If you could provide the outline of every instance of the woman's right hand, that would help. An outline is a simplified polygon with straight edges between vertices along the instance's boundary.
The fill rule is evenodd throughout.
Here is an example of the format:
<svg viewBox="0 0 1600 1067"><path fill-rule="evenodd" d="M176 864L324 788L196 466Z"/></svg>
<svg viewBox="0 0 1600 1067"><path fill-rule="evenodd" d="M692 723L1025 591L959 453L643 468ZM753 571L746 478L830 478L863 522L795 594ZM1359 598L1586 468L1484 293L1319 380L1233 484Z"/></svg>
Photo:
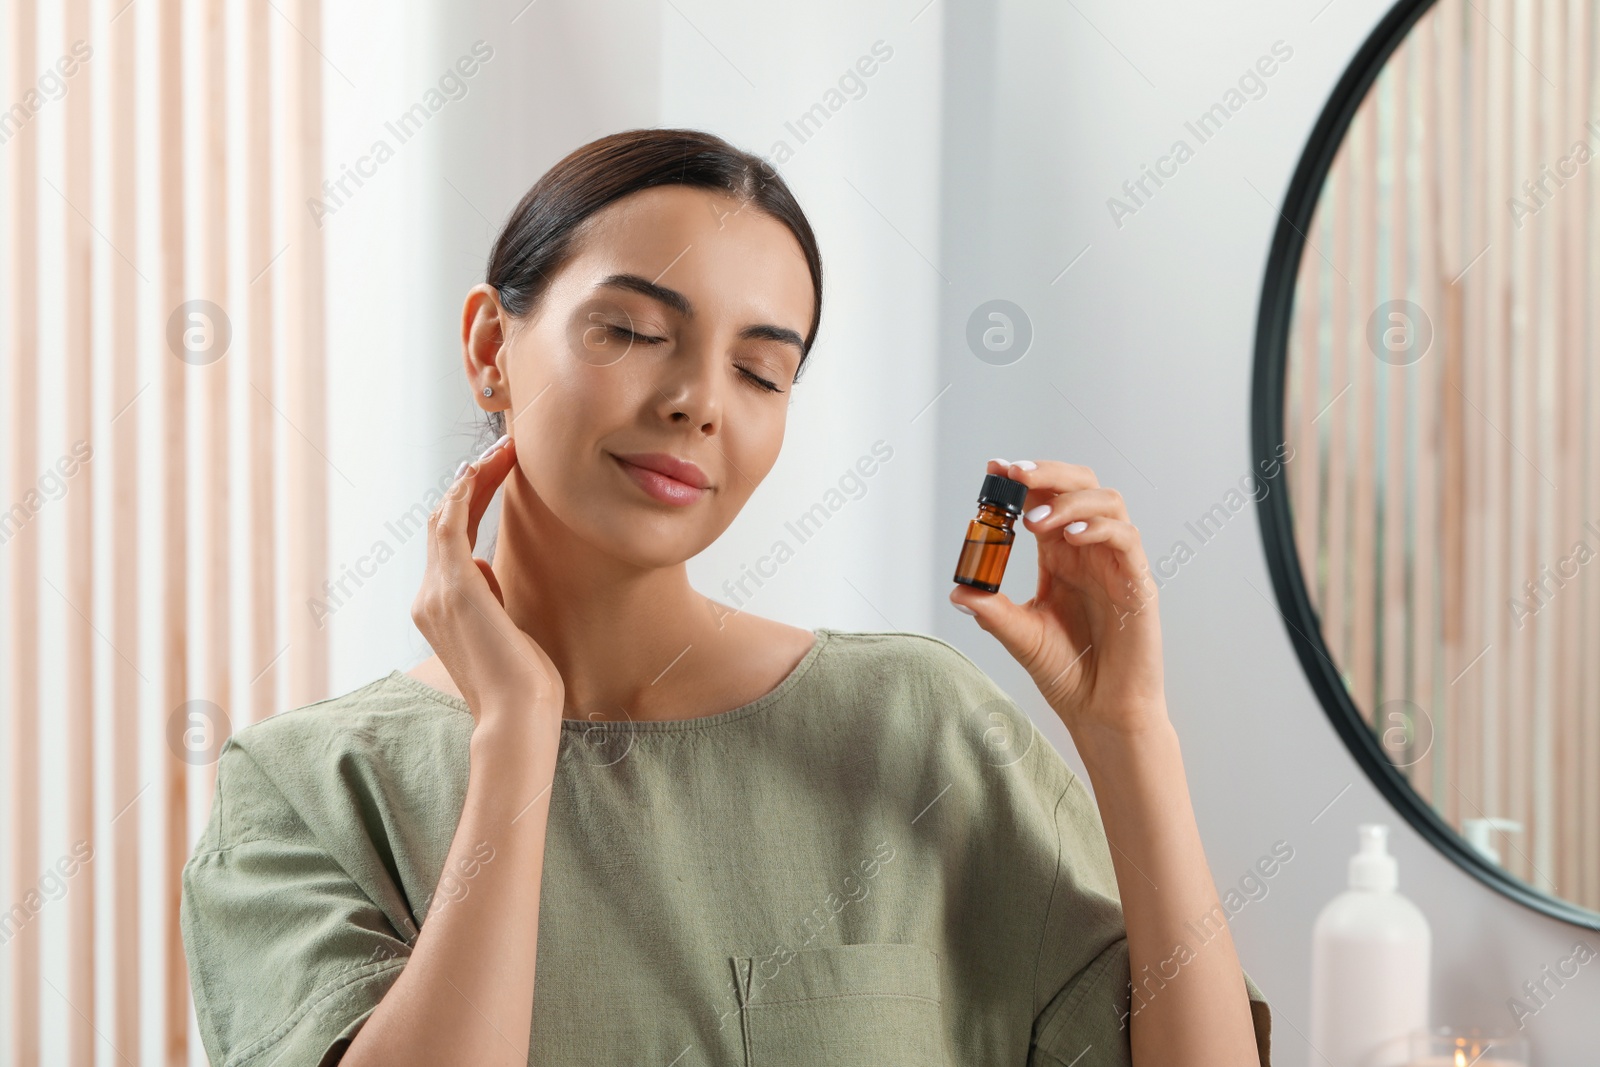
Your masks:
<svg viewBox="0 0 1600 1067"><path fill-rule="evenodd" d="M564 703L564 684L550 656L506 613L502 591L489 562L472 556L480 520L499 485L515 465L515 442L508 434L462 470L439 506L429 515L426 572L412 606L412 617L468 703L478 728L490 725L490 719L506 716L527 717L558 732Z"/></svg>

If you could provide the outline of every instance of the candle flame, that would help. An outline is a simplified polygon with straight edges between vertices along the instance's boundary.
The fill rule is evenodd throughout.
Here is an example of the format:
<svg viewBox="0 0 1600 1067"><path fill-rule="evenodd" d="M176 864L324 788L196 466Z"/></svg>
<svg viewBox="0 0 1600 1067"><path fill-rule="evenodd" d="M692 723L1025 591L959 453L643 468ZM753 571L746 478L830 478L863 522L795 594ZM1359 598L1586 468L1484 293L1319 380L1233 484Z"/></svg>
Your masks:
<svg viewBox="0 0 1600 1067"><path fill-rule="evenodd" d="M1455 1061L1455 1067L1466 1067L1466 1059L1463 1050L1458 1048L1455 1051L1454 1057Z"/></svg>

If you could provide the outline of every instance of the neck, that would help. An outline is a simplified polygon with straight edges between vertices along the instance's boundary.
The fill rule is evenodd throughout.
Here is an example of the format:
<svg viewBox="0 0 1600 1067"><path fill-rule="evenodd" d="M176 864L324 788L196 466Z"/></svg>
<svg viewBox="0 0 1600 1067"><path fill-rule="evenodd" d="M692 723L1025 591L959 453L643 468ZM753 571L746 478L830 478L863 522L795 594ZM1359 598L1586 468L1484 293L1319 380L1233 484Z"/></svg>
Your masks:
<svg viewBox="0 0 1600 1067"><path fill-rule="evenodd" d="M692 663L707 664L719 643L725 644L734 627L725 623L730 610L697 593L689 584L685 562L665 567L640 566L608 554L562 523L543 503L518 469L514 467L503 486L493 565L511 620L541 646L558 668L566 693L565 717L583 719L654 719L691 689Z"/></svg>

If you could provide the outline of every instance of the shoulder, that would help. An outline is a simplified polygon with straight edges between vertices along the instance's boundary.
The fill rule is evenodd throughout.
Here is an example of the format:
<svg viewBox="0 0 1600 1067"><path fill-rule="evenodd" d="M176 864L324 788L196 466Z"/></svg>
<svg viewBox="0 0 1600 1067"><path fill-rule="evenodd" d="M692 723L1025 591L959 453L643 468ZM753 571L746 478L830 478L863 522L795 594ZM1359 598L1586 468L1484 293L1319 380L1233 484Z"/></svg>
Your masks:
<svg viewBox="0 0 1600 1067"><path fill-rule="evenodd" d="M337 695L290 709L242 727L229 736L219 751L213 811L201 847L226 847L254 837L280 837L293 830L329 833L402 800L418 806L446 803L464 789L471 714L428 696L427 687L395 672Z"/></svg>
<svg viewBox="0 0 1600 1067"><path fill-rule="evenodd" d="M954 645L931 634L901 630L856 631L827 630L831 671L865 681L877 681L889 686L978 693L1001 697L1005 694L972 659Z"/></svg>
<svg viewBox="0 0 1600 1067"><path fill-rule="evenodd" d="M442 692L430 695L430 687L397 670L336 695L275 714L234 731L232 742L263 758L307 754L335 748L351 748L381 744L397 735L429 729L460 719L470 723L470 714L455 707Z"/></svg>
<svg viewBox="0 0 1600 1067"><path fill-rule="evenodd" d="M964 651L940 637L913 631L884 630L880 631L828 631L828 684L837 688L835 696L856 707L856 719L877 732L877 741L892 748L905 749L962 777L991 796L1008 791L1024 794L1029 805L1045 804L1052 811L1074 774L1023 707Z"/></svg>
<svg viewBox="0 0 1600 1067"><path fill-rule="evenodd" d="M348 774L352 764L380 760L389 765L424 759L437 753L445 740L459 735L463 740L470 736L472 716L423 684L395 671L351 690L279 713L236 730L224 747L232 750L236 761L241 753L269 774L293 776L297 774Z"/></svg>

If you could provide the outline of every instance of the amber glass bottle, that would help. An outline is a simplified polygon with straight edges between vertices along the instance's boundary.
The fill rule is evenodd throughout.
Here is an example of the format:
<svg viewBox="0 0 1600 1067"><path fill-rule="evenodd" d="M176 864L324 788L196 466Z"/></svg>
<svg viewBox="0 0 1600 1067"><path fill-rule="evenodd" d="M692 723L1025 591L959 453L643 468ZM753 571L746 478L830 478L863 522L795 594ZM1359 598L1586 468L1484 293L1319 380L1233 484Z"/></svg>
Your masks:
<svg viewBox="0 0 1600 1067"><path fill-rule="evenodd" d="M953 578L956 583L965 584L991 592L998 592L1011 547L1015 539L1014 520L1021 513L1027 492L1027 485L1000 475L986 474L978 498L979 509L976 518L970 522Z"/></svg>

